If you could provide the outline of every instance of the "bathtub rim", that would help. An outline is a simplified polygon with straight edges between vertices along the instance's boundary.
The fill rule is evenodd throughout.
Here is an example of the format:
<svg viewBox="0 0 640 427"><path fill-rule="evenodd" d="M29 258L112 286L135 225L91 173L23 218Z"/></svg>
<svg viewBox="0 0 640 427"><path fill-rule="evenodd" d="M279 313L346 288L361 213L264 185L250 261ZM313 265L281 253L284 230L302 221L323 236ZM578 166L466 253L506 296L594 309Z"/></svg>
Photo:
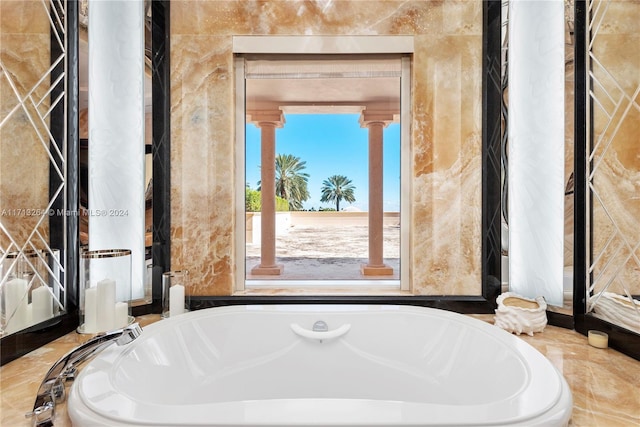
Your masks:
<svg viewBox="0 0 640 427"><path fill-rule="evenodd" d="M509 348L521 360L525 361L528 382L537 377L531 373L530 358L525 356L530 353L540 360L535 361L536 366L540 361L554 372L560 383L552 403L532 414L528 414L514 419L514 423L499 425L538 425L536 420L564 419L568 422L572 409L572 396L565 379L546 357L526 342L482 320L454 312L426 307L383 304L353 304L347 305L307 304L295 305L287 304L285 305L258 305L226 306L218 307L211 310L200 310L178 318L163 320L147 327L153 335L162 331L162 325L191 322L193 318L207 317L212 315L222 315L226 312L234 313L248 311L254 312L263 311L279 311L293 314L297 312L308 314L313 311L321 313L331 311L342 313L353 311L366 312L372 309L380 310L413 312L422 315L425 311L433 316L449 318L474 327L483 332L489 332L492 337ZM86 415L93 414L105 421L105 425L127 425L132 421L119 417L104 416L85 401L82 395L75 399L69 398L70 417L73 411ZM127 348L113 347L106 352L119 354L126 353ZM83 372L72 388L72 396L80 393L76 390L80 387ZM324 399L278 399L284 401L319 401ZM400 402L409 406L413 404L429 407L428 403ZM276 425L303 425L298 422L290 423L279 421ZM223 405L227 403L242 403L247 401L223 402L205 405ZM246 425L244 424L228 423L222 422L208 425ZM389 401L383 400L370 400L377 405ZM450 407L451 405L430 404L434 407ZM518 396L530 385L526 385L515 395ZM491 424L476 423L472 425L496 425L494 420ZM372 425L370 421L365 424L353 424L356 425ZM519 343L514 348L508 344ZM355 401L360 399L344 399L350 401ZM95 359L101 359L102 354Z"/></svg>
<svg viewBox="0 0 640 427"><path fill-rule="evenodd" d="M567 426L571 418L572 413L573 401L572 393L565 379L561 377L562 385L562 392L560 398L554 406L544 413L536 417L513 423L505 424L500 424L503 426L516 427L540 427ZM79 399L72 406L70 402L68 413L74 424L95 427L134 427L129 423L122 423L112 418L105 417L93 411ZM269 424L246 423L242 424L234 423L212 424L208 422L197 424L184 424L188 426L232 427L264 427ZM361 427L365 425L373 427L373 424L352 424L343 423L339 424L331 424L331 427ZM312 424L286 424L288 425L277 424L281 427L308 427ZM176 427L175 423L165 424L159 424L155 423L153 427ZM377 424L376 427L396 427L396 424ZM482 424L468 424L468 427L483 425ZM408 426L420 426L416 424L405 424ZM320 424L313 424L314 427L320 427ZM148 424L141 423L136 425L143 426ZM464 427L459 424L458 427Z"/></svg>

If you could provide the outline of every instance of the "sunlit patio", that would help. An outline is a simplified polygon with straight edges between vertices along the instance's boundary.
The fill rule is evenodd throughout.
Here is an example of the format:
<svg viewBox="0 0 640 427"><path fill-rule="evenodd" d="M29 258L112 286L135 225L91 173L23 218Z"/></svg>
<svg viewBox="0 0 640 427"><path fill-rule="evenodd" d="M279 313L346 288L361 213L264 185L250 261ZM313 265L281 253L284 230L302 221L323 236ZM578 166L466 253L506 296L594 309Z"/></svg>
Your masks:
<svg viewBox="0 0 640 427"><path fill-rule="evenodd" d="M260 246L256 244L246 244L246 279L250 281L271 281L273 287L277 282L288 281L302 282L315 281L319 285L332 285L331 281L353 280L366 281L368 287L371 280L380 281L380 285L389 286L391 281L398 281L400 277L400 225L386 225L383 230L384 262L393 268L394 273L390 276L365 276L361 274L361 266L368 261L368 227L363 225L335 226L291 226L276 239L276 261L285 268L280 276L252 275L250 270L260 262Z"/></svg>

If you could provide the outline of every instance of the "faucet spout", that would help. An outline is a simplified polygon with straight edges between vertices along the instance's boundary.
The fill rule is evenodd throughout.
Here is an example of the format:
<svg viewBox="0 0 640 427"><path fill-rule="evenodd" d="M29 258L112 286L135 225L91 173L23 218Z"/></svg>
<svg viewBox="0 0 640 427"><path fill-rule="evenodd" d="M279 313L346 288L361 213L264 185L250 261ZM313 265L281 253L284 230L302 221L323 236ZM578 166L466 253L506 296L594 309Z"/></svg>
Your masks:
<svg viewBox="0 0 640 427"><path fill-rule="evenodd" d="M55 416L55 404L65 401L65 382L75 378L78 366L113 343L120 346L128 344L140 336L142 330L137 322L124 328L98 335L72 350L59 359L49 370L39 388L33 410L25 415L34 419L33 425L37 427L52 427Z"/></svg>

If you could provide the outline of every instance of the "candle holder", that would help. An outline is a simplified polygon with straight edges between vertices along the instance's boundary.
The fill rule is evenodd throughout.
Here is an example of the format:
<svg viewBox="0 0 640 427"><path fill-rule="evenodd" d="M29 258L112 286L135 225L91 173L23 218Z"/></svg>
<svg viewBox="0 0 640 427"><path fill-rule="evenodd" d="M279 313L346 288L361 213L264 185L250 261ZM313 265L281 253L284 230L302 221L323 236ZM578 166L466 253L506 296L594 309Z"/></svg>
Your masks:
<svg viewBox="0 0 640 427"><path fill-rule="evenodd" d="M190 296L186 292L189 285L189 274L188 270L181 270L177 271L172 271L163 273L162 278L162 318L174 317L189 311Z"/></svg>
<svg viewBox="0 0 640 427"><path fill-rule="evenodd" d="M62 302L64 296L62 291L59 258L59 250L52 249L48 251L42 250L33 250L7 253L0 265L0 336L10 334L47 320L60 313L60 309L64 309Z"/></svg>
<svg viewBox="0 0 640 427"><path fill-rule="evenodd" d="M131 315L131 297L132 293L131 280L131 250L125 249L106 249L102 250L85 251L80 254L80 325L76 331L80 333L92 334L106 332L124 327L132 323L134 319Z"/></svg>

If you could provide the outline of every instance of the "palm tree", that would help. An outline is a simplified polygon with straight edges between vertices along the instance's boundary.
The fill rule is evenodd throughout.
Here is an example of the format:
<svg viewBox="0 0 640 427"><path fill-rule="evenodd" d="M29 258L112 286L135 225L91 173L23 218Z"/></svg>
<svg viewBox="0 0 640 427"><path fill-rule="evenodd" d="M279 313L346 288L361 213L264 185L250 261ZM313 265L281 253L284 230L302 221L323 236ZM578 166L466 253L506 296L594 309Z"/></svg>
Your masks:
<svg viewBox="0 0 640 427"><path fill-rule="evenodd" d="M302 172L306 167L306 162L299 159L301 158L288 154L278 154L275 160L276 164L275 177L275 187L276 195L286 200L289 205L289 209L293 211L302 210L302 202L308 200L310 196L308 190L308 182L309 174ZM258 181L259 191L261 188Z"/></svg>
<svg viewBox="0 0 640 427"><path fill-rule="evenodd" d="M355 188L351 183L352 181L345 176L339 175L334 175L323 181L321 202L336 202L336 211L340 211L340 201L344 200L352 204L355 200L354 193Z"/></svg>

